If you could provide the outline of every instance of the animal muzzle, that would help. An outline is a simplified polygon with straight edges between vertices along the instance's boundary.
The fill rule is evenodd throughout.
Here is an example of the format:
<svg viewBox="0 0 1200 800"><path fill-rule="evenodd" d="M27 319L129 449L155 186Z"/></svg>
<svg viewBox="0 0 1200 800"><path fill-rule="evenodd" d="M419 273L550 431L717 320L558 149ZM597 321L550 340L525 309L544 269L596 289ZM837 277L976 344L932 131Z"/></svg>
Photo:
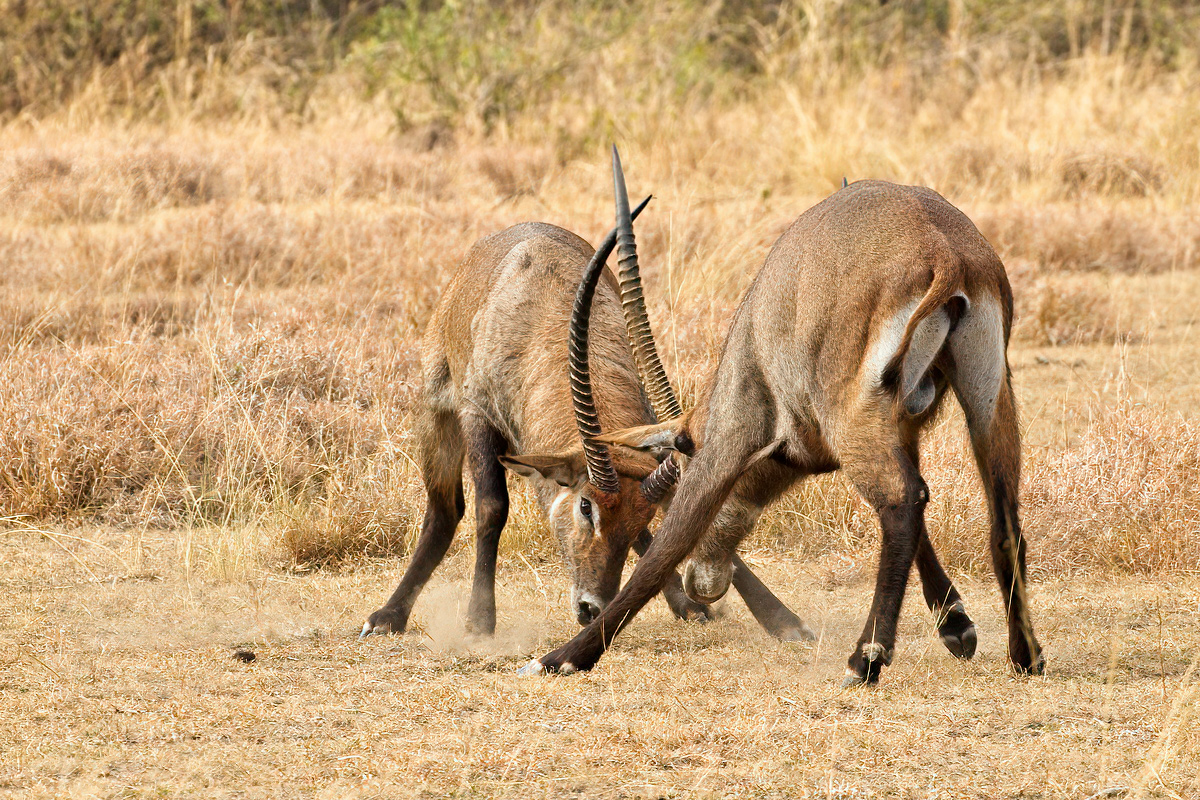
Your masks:
<svg viewBox="0 0 1200 800"><path fill-rule="evenodd" d="M579 624L588 625L601 614L606 604L598 597L590 592L575 592L574 597L574 610Z"/></svg>
<svg viewBox="0 0 1200 800"><path fill-rule="evenodd" d="M729 589L733 573L732 560L726 560L724 563L691 559L686 563L683 578L683 588L688 597L697 603L710 604L721 599Z"/></svg>

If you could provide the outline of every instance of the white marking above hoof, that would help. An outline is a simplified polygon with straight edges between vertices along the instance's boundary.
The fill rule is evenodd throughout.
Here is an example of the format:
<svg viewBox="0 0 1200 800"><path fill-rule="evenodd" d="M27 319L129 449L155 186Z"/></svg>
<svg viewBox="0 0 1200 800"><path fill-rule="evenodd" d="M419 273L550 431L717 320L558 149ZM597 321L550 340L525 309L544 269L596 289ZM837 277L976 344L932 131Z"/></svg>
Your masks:
<svg viewBox="0 0 1200 800"><path fill-rule="evenodd" d="M866 679L848 667L841 685L842 688L852 688L866 684Z"/></svg>
<svg viewBox="0 0 1200 800"><path fill-rule="evenodd" d="M365 638L370 635L373 631L369 620L363 623L364 624L359 637L361 639Z"/></svg>
<svg viewBox="0 0 1200 800"><path fill-rule="evenodd" d="M872 642L864 645L862 649L864 658L868 663L881 662L885 665L889 665L891 660L891 653L881 644L876 642Z"/></svg>
<svg viewBox="0 0 1200 800"><path fill-rule="evenodd" d="M801 620L798 626L789 626L779 631L777 637L780 641L787 642L804 642L815 641L817 637L810 627Z"/></svg>
<svg viewBox="0 0 1200 800"><path fill-rule="evenodd" d="M546 673L545 667L537 659L533 659L528 663L517 671L518 677L531 677L541 675Z"/></svg>

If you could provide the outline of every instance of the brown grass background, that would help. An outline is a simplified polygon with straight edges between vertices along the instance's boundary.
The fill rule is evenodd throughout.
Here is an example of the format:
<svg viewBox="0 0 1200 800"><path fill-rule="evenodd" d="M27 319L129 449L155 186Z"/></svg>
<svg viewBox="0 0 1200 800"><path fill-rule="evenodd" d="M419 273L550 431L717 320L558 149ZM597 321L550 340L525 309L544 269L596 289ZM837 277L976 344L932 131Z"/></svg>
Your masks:
<svg viewBox="0 0 1200 800"><path fill-rule="evenodd" d="M185 778L144 747L186 729L272 751L271 713L209 731L196 687L229 669L211 648L244 641L267 649L271 671L300 658L304 674L254 672L273 686L297 680L320 695L322 670L386 668L437 687L430 695L359 697L343 723L321 697L327 724L364 746L362 786L491 795L531 789L535 794L877 796L1087 796L1107 780L1137 792L1176 797L1198 791L1191 662L1200 543L1200 430L1196 417L1200 272L1200 101L1196 11L1189 4L976 2L627 4L527 3L28 3L2 1L0 100L0 562L12 597L0 620L16 660L0 669L0 693L11 699L0 790L56 796L222 791L313 796L335 773L303 766L303 755L249 756L242 774L222 774L211 748L185 756ZM873 515L838 476L807 481L766 514L747 547L789 600L837 633L816 649L780 649L755 635L740 608L700 635L657 617L594 677L515 691L548 720L588 706L577 741L536 733L539 768L488 767L481 751L520 753L523 744L490 735L515 724L479 709L510 688L513 661L567 635L557 553L521 483L503 546L501 645L466 645L436 610L462 600L472 545L468 515L435 599L418 606L420 642L353 645L341 640L391 589L424 511L411 434L421 331L456 262L477 237L523 220L554 221L594 241L612 223L605 148L620 145L632 192L657 195L637 229L651 312L667 367L688 404L713 368L729 314L779 232L848 176L930 185L965 211L1006 260L1019 313L1010 354L1025 430L1024 516L1033 577L1049 599L1037 606L1052 629L1052 684L1015 683L1003 673L1001 624L974 669L903 654L896 689L849 699L826 686L866 602L878 533ZM1077 682L1096 681L1096 708L1121 708L1145 735L1094 734L1107 712L1087 711L1045 756L1045 775L986 768L1009 752L975 728L951 767L919 740L891 768L878 762L892 736L879 727L846 752L843 734L883 715L923 731L943 706L963 715L1034 691L1060 731ZM930 532L943 559L988 610L985 510L958 412L948 412L926 439ZM809 702L736 654L743 648L796 673L818 709L739 751L709 728L732 684L782 710ZM130 736L136 758L80 743L120 705L113 692L181 703L173 733L111 727L100 738ZM372 703L426 720L419 749L398 728L375 743ZM572 749L613 755L632 783L614 782L603 758L576 764ZM685 743L650 745L638 738L657 725L680 726ZM796 749L792 773L765 766L780 741ZM657 673L691 676L632 700ZM476 716L442 718L461 692ZM247 699L277 690L229 677ZM72 713L90 692L107 711ZM910 633L940 655L927 625ZM1143 620L1113 634L1107 617ZM1081 747L1104 758L1070 766ZM1075 630L1077 612L1103 630ZM1124 651L1151 666L1125 669ZM666 752L648 773L644 754Z"/></svg>

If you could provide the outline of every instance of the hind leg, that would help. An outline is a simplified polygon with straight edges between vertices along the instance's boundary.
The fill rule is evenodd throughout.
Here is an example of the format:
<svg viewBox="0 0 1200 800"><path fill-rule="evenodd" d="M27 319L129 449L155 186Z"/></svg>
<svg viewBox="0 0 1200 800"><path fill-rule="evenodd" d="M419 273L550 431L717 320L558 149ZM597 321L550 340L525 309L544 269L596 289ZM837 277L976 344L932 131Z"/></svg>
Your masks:
<svg viewBox="0 0 1200 800"><path fill-rule="evenodd" d="M923 514L919 520L919 537L915 560L926 604L935 615L941 640L952 655L965 659L973 658L977 645L977 632L973 622L966 612L960 595L939 561L930 541ZM914 424L905 434L906 442L905 449L913 464L919 466L919 425Z"/></svg>
<svg viewBox="0 0 1200 800"><path fill-rule="evenodd" d="M1029 618L1025 563L1025 544L1019 522L1020 436L1016 408L1006 356L1007 334L1001 304L982 297L965 315L949 338L953 366L950 372L950 382L965 414L975 456L987 497L990 517L990 547L994 570L1000 585L1007 613L1009 658L1018 671L1037 674L1043 670L1043 657Z"/></svg>
<svg viewBox="0 0 1200 800"><path fill-rule="evenodd" d="M444 558L465 510L462 480L462 468L464 452L462 432L455 415L449 410L426 406L418 419L418 441L422 443L420 456L422 473L427 492L427 505L418 542L411 560L400 583L383 607L372 614L364 625L361 635L404 632L417 597L434 571Z"/></svg>
<svg viewBox="0 0 1200 800"><path fill-rule="evenodd" d="M468 452L468 463L475 491L476 541L476 559L472 590L468 611L467 629L475 633L490 636L494 633L496 617L495 590L495 574L499 540L508 516L509 502L505 471L498 458L507 451L507 443L503 436L486 422L468 416L463 422Z"/></svg>
<svg viewBox="0 0 1200 800"><path fill-rule="evenodd" d="M1041 675L1044 664L1041 648L1034 634L1028 610L1026 570L1026 545L1020 528L1018 492L1020 473L1020 441L1015 401L1008 379L1001 385L990 420L973 410L968 410L967 417L974 451L987 496L991 521L990 546L994 570L1001 589L1007 613L1009 658L1019 672Z"/></svg>
<svg viewBox="0 0 1200 800"><path fill-rule="evenodd" d="M838 444L843 470L860 494L877 512L881 529L881 550L873 601L861 635L848 661L844 686L876 682L884 666L890 664L893 656L898 619L910 572L924 533L924 514L929 492L910 453L913 441L895 428L888 409L867 407L845 421L845 430L849 432Z"/></svg>
<svg viewBox="0 0 1200 800"><path fill-rule="evenodd" d="M952 655L965 659L973 658L977 645L977 634L975 625L966 612L961 597L938 560L923 525L915 559L926 603L937 619L939 635L943 643Z"/></svg>

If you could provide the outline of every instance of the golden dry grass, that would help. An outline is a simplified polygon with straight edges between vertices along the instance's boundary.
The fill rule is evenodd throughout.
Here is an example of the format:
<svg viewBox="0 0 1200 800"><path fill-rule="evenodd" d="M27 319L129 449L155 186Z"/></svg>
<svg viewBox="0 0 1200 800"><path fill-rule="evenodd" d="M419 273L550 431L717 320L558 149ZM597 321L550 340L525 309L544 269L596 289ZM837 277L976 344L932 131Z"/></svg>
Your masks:
<svg viewBox="0 0 1200 800"><path fill-rule="evenodd" d="M229 61L174 63L158 74L125 58L0 128L0 493L0 647L0 791L13 796L267 795L1084 797L1110 786L1129 786L1128 796L1190 797L1200 793L1194 661L1200 639L1200 431L1193 405L1200 390L1200 99L1188 50L1168 64L1125 47L1069 42L1070 56L1047 64L1003 38L957 39L953 25L927 60L894 56L841 69L854 20L738 27L698 6L663 7L618 34L573 50L547 5L517 25L530 71L498 96L464 70L435 97L427 83L394 84L364 95L364 50L310 82L298 113L273 41L236 43ZM981 655L969 666L948 659L915 601L906 610L897 662L877 691L843 693L834 686L868 597L878 533L873 515L838 476L805 482L769 511L747 545L772 586L825 633L818 647L774 645L732 600L726 618L702 629L673 624L656 604L590 676L525 684L511 675L518 662L572 633L556 551L520 483L502 549L500 634L494 643L463 642L457 615L469 578L471 517L415 614L420 634L358 643L350 635L395 585L424 508L411 431L420 333L457 260L477 237L529 218L562 224L594 241L611 223L605 146L620 143L632 191L658 197L637 226L651 308L665 362L687 404L703 386L738 298L780 231L849 175L930 184L966 212L1003 255L1013 281L1018 314L1010 356L1025 427L1024 509L1037 614L1051 663L1047 678L1020 682L1005 670L999 600L987 574L984 508L958 412L946 412L924 444L931 535L982 624ZM695 29L741 33L756 77L705 70L680 56ZM558 59L566 66L540 89L529 82ZM249 667L229 658L234 645L259 654Z"/></svg>
<svg viewBox="0 0 1200 800"><path fill-rule="evenodd" d="M822 635L817 644L781 645L763 635L738 600L728 600L724 617L704 627L675 622L659 600L652 604L593 673L564 680L518 679L514 670L525 658L572 633L561 569L509 559L501 572L499 627L494 642L465 641L458 617L469 587L469 552L454 555L417 606L414 635L358 641L353 634L362 612L390 590L396 574L392 564L301 577L258 571L233 582L190 577L181 564L188 535L177 531L100 532L87 544L13 532L0 538L6 654L0 669L1 794L14 797L227 796L254 797L823 797L1085 798L1105 788L1128 787L1119 797L1195 797L1200 738L1196 731L1200 586L1194 578L1039 580L1033 605L1050 661L1046 678L1016 679L1006 666L1001 603L992 581L958 580L981 631L980 653L968 664L946 654L929 617L911 605L903 620L896 661L878 689L843 691L839 679L870 591L870 575L828 585L821 568L761 552L750 557L760 572ZM256 654L250 665L233 659L235 647Z"/></svg>
<svg viewBox="0 0 1200 800"><path fill-rule="evenodd" d="M0 162L0 246L10 270L0 291L7 388L0 396L1 516L22 520L162 526L250 526L271 531L253 558L304 565L401 552L414 535L422 500L408 423L416 392L419 333L457 258L476 237L522 219L554 220L594 236L607 225L602 169L583 159L561 163L539 145L487 143L418 152L381 134L244 131L232 136L190 127L166 134L99 129L84 139L68 130L35 135L17 127ZM979 200L976 216L1008 259L1019 306L1013 357L1028 427L1027 514L1044 575L1113 568L1135 571L1190 570L1200 557L1195 481L1197 435L1187 413L1194 382L1194 232L1179 213L1150 212L1165 199L1113 199L1096 188L1089 205L1044 203L1031 215L1024 204ZM796 194L793 200L719 183L708 166L667 163L650 154L637 184L660 194L640 236L664 354L687 403L709 374L735 301L778 232L818 195ZM832 477L804 487L763 521L766 540L810 555L870 551L874 519L841 481ZM982 511L960 420L951 414L929 441L931 483L946 487L931 515L953 565L975 571L987 569L974 539ZM1110 473L1129 478L1109 512L1096 510L1100 494L1079 487ZM518 546L549 551L532 520ZM1133 260L1104 255L1115 236ZM1077 222L1093 207L1103 220L1091 229Z"/></svg>

